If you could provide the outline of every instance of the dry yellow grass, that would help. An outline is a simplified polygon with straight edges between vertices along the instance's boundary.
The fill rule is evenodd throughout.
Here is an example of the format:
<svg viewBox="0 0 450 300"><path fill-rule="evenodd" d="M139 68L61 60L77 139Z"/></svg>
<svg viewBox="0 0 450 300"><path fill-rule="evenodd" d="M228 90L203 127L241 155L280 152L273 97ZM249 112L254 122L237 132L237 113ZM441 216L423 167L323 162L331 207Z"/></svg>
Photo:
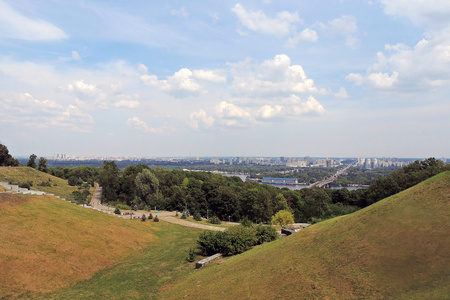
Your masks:
<svg viewBox="0 0 450 300"><path fill-rule="evenodd" d="M14 183L21 182L33 181L33 186L31 189L42 191L66 198L66 199L70 199L70 193L78 189L76 187L70 186L67 181L68 180L61 179L46 173L44 173L32 168L24 166L18 167L0 167L0 181L8 182L13 181ZM38 186L38 184L43 182L50 182L52 187Z"/></svg>
<svg viewBox="0 0 450 300"><path fill-rule="evenodd" d="M26 295L30 296L49 292L89 278L98 272L133 254L141 253L155 239L151 222L141 222L130 220L126 220L77 206L50 196L39 196L0 194L0 297L18 297Z"/></svg>
<svg viewBox="0 0 450 300"><path fill-rule="evenodd" d="M450 172L446 172L401 193L381 201L370 207L347 216L343 216L314 225L291 236L256 248L240 255L221 265L214 264L198 271L192 276L182 281L163 294L164 299L179 299L185 297L192 299L387 299L449 299L450 292Z"/></svg>

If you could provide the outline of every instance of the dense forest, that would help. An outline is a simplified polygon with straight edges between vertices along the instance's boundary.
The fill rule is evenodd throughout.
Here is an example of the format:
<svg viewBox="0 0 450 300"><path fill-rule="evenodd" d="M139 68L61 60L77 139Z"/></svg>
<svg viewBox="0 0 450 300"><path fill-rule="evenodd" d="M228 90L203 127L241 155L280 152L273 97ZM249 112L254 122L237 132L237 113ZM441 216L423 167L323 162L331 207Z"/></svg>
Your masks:
<svg viewBox="0 0 450 300"><path fill-rule="evenodd" d="M277 211L285 209L290 210L294 215L296 222L314 222L336 216L350 213L414 185L425 179L450 168L434 158L430 158L423 161L417 161L401 169L396 170L385 176L378 176L373 184L369 188L351 191L344 189L309 189L291 190L287 188L279 188L269 185L252 182L244 182L237 176L228 177L208 172L194 172L178 170L165 170L160 167L153 169L146 165L128 166L121 171L114 161L106 161L101 168L86 167L68 168L49 168L48 172L60 177L67 178L75 184L80 184L84 181L92 183L96 180L103 188L103 200L111 205L125 204L136 209L148 209L152 208L181 211L187 210L193 215L197 213L204 217L216 216L223 220L239 221L245 217L256 223L267 223Z"/></svg>

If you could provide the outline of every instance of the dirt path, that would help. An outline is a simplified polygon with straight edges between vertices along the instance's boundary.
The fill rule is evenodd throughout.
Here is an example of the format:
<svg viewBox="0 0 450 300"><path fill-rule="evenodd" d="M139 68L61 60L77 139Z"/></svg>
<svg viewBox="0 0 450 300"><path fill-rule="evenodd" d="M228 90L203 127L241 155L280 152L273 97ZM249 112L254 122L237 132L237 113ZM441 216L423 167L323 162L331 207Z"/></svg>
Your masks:
<svg viewBox="0 0 450 300"><path fill-rule="evenodd" d="M167 222L177 224L188 227L198 228L207 230L218 231L224 231L228 228L222 227L212 226L208 225L200 224L179 219L174 216L176 212L162 212L154 214L157 215L159 219Z"/></svg>
<svg viewBox="0 0 450 300"><path fill-rule="evenodd" d="M225 231L227 228L200 224L179 219L175 217L176 212L171 212L163 211L158 213L153 213L153 216L158 216L159 219L163 221L188 227L198 228L207 230L218 231ZM111 208L102 205L101 202L102 188L96 184L96 190L91 200L91 207L102 210L110 210ZM143 213L148 217L149 213L137 212L133 212L133 215L120 215L118 216L126 219L133 218L141 218Z"/></svg>

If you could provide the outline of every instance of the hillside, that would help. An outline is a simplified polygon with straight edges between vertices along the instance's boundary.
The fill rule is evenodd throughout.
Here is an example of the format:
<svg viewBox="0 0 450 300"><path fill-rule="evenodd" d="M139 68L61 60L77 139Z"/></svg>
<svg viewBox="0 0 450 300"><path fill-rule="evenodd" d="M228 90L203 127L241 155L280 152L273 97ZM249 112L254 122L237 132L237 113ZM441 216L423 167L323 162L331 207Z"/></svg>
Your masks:
<svg viewBox="0 0 450 300"><path fill-rule="evenodd" d="M0 194L0 298L7 296L14 297L49 292L89 278L99 271L109 267L132 254L142 252L145 247L155 240L153 224L117 218L63 201L50 196L40 196Z"/></svg>
<svg viewBox="0 0 450 300"><path fill-rule="evenodd" d="M17 185L20 182L25 182L32 181L33 185L31 189L42 191L60 196L66 199L70 199L70 193L78 189L77 188L68 184L67 180L62 179L26 166L22 166L18 167L0 167L0 181L7 182L12 182ZM37 185L43 182L49 182L51 185L51 187Z"/></svg>
<svg viewBox="0 0 450 300"><path fill-rule="evenodd" d="M212 264L176 284L174 288L164 293L162 298L177 299L185 297L192 299L272 299L276 298L291 299L345 299L364 298L377 299L381 298L402 299L450 299L450 172L445 172L404 191L357 212L316 224L291 236L255 248L220 265Z"/></svg>

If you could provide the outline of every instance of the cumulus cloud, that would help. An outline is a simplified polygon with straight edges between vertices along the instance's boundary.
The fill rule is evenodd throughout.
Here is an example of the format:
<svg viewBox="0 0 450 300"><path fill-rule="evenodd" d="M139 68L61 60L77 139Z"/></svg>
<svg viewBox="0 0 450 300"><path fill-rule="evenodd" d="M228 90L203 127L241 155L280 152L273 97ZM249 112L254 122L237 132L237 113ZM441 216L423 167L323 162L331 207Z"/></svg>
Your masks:
<svg viewBox="0 0 450 300"><path fill-rule="evenodd" d="M67 39L68 37L64 31L56 26L46 21L38 19L32 19L25 16L13 8L3 1L0 1L0 39L19 39L31 41L49 41Z"/></svg>
<svg viewBox="0 0 450 300"><path fill-rule="evenodd" d="M411 92L420 89L425 90L436 87L444 86L450 84L450 58L449 54L450 48L450 26L442 30L425 33L425 38L421 40L413 47L409 47L403 44L390 45L386 45L384 51L376 54L376 61L372 66L368 68L366 74L354 73L349 74L346 79L353 82L357 85L364 85L377 89L393 90L405 92Z"/></svg>
<svg viewBox="0 0 450 300"><path fill-rule="evenodd" d="M156 75L152 75L146 74L141 76L141 79L146 85L155 87L162 91L167 92L178 97L186 97L192 95L196 95L204 91L203 82L221 83L227 81L223 71L223 70L191 70L187 68L183 68L164 80L160 80Z"/></svg>
<svg viewBox="0 0 450 300"><path fill-rule="evenodd" d="M88 132L92 130L93 119L90 115L78 107L73 105L64 106L52 100L39 100L29 93L22 93L3 96L0 102L0 118L1 122L5 122L13 124L20 124L30 128L66 128L73 131L84 132ZM9 118L8 115L13 116L15 118Z"/></svg>
<svg viewBox="0 0 450 300"><path fill-rule="evenodd" d="M259 65L253 64L248 60L234 64L230 64L234 76L232 86L235 93L255 96L276 94L283 93L289 94L294 93L319 93L324 94L328 93L327 91L316 87L313 80L307 77L301 65L291 65L291 59L284 54L274 56L274 59L267 60Z"/></svg>
<svg viewBox="0 0 450 300"><path fill-rule="evenodd" d="M132 109L136 108L140 106L140 102L138 101L139 97L138 95L133 96L127 95L120 95L116 98L120 99L118 101L114 103L114 106L120 108L128 108Z"/></svg>
<svg viewBox="0 0 450 300"><path fill-rule="evenodd" d="M212 127L215 121L214 117L210 116L208 116L204 110L200 109L198 112L194 112L190 114L189 119L190 117L189 125L190 125L192 129L196 130L203 129L207 129Z"/></svg>
<svg viewBox="0 0 450 300"><path fill-rule="evenodd" d="M318 38L318 35L316 31L309 28L305 29L299 33L294 35L287 40L286 45L288 47L295 47L298 43L302 41L307 42L313 42L311 43L317 42Z"/></svg>
<svg viewBox="0 0 450 300"><path fill-rule="evenodd" d="M424 0L379 0L384 7L384 12L389 15L405 17L409 19L414 23L418 25L425 24L448 24L450 17L450 3L446 0L422 1Z"/></svg>
<svg viewBox="0 0 450 300"><path fill-rule="evenodd" d="M135 117L128 119L126 123L127 125L128 126L133 128L136 130L146 134L155 134L162 135L169 134L175 131L175 128L171 127L166 124L164 126L157 128L149 127L146 122L141 120L137 117Z"/></svg>
<svg viewBox="0 0 450 300"><path fill-rule="evenodd" d="M287 11L283 11L279 13L273 18L268 17L264 12L260 11L247 11L242 5L238 3L232 9L242 24L247 28L253 31L259 32L272 35L279 37L283 37L288 35L292 33L296 29L295 24L302 22L297 13L291 13Z"/></svg>
<svg viewBox="0 0 450 300"><path fill-rule="evenodd" d="M327 35L334 36L339 35L345 37L346 45L351 48L356 48L359 42L359 40L356 36L358 29L355 16L349 15L344 15L339 18L336 18L330 21L326 24L322 23L318 23L320 28L325 31Z"/></svg>

